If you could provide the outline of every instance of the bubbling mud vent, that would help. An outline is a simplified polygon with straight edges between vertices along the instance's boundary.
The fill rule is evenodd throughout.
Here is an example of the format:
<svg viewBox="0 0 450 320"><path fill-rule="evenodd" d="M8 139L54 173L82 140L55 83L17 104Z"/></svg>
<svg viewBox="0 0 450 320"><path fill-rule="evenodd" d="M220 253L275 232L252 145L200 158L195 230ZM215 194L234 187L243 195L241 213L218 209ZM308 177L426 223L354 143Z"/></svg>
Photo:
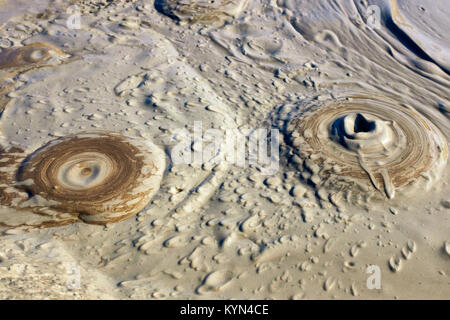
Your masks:
<svg viewBox="0 0 450 320"><path fill-rule="evenodd" d="M283 111L289 114L285 121L288 144L291 148L292 158L305 180L317 189L325 188L332 195L339 194L338 198L345 196L346 200L361 198L370 199L393 198L397 194L409 194L418 190L427 190L438 181L447 161L448 155L447 143L445 137L433 124L410 107L399 105L385 97L353 96L349 98L330 101L316 101L298 111L299 106L287 107Z"/></svg>
<svg viewBox="0 0 450 320"><path fill-rule="evenodd" d="M187 0L189 1L181 0L155 0L155 8L160 12L168 16L177 21L193 23L197 22L202 23L207 23L222 22L237 15L242 10L245 5L247 0L227 0L205 1L203 0L199 1Z"/></svg>
<svg viewBox="0 0 450 320"><path fill-rule="evenodd" d="M151 143L109 132L93 132L72 135L54 140L35 151L26 160L19 150L11 149L2 155L1 163L2 171L8 173L2 175L2 192L9 195L1 198L1 204L19 210L15 215L16 220L0 221L4 225L12 226L14 221L18 225L47 226L62 225L81 220L93 224L105 224L123 220L137 213L145 207L154 194L158 191L165 165L164 153ZM41 215L43 222L30 224L23 221L27 215L22 212L27 210Z"/></svg>
<svg viewBox="0 0 450 320"><path fill-rule="evenodd" d="M6 96L17 84L14 80L18 75L30 70L48 65L53 65L61 62L63 58L68 56L58 48L50 44L44 43L35 43L19 47L6 48L0 51L0 116L9 100Z"/></svg>
<svg viewBox="0 0 450 320"><path fill-rule="evenodd" d="M5 49L0 53L0 69L13 68L28 66L46 61L51 57L55 55L63 55L64 53L58 48L52 45L45 43L34 43L21 47L16 47Z"/></svg>

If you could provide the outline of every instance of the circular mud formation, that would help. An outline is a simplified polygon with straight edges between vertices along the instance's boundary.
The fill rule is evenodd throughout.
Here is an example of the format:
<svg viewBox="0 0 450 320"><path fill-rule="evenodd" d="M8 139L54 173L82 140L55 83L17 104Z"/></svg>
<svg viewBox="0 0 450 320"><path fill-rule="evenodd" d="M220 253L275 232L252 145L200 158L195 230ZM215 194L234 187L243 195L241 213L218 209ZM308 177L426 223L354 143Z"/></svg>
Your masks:
<svg viewBox="0 0 450 320"><path fill-rule="evenodd" d="M155 0L155 8L161 13L178 21L193 23L197 22L204 23L221 23L229 18L233 17L240 13L246 3L246 0L196 0Z"/></svg>
<svg viewBox="0 0 450 320"><path fill-rule="evenodd" d="M64 53L58 48L52 45L44 43L33 43L35 44L26 45L22 47L19 47L4 49L0 52L0 69L14 68L23 67L44 62L54 55L63 55Z"/></svg>
<svg viewBox="0 0 450 320"><path fill-rule="evenodd" d="M47 209L61 213L73 220L80 219L86 223L97 224L111 223L123 220L137 213L146 206L154 194L158 191L164 168L165 154L156 146L148 142L108 132L109 133L86 133L59 138L43 146L22 162L17 174L17 185L35 201L22 201L18 204L10 199L8 205L17 208L26 209L39 213L44 213ZM48 225L52 225L52 221L47 221ZM59 224L55 219L54 224Z"/></svg>
<svg viewBox="0 0 450 320"><path fill-rule="evenodd" d="M19 47L0 49L0 113L3 112L10 99L6 95L16 87L16 82L11 80L20 73L51 64L56 61L61 62L62 58L67 57L61 50L54 46L46 43L36 43Z"/></svg>
<svg viewBox="0 0 450 320"><path fill-rule="evenodd" d="M286 122L287 138L294 160L306 179L317 188L324 187L332 194L339 192L346 192L348 197L350 193L358 196L380 198L393 198L397 192L425 190L439 179L448 157L448 150L445 137L433 124L411 108L398 105L386 98L355 96L351 98L326 102L315 101L312 105L293 112Z"/></svg>

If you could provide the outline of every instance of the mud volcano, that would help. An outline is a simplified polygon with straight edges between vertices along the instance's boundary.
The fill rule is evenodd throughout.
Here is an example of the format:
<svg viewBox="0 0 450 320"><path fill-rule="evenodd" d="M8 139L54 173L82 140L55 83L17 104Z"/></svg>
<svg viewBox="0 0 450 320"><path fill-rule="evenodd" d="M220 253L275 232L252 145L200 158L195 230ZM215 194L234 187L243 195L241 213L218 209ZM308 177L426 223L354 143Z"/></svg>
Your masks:
<svg viewBox="0 0 450 320"><path fill-rule="evenodd" d="M294 152L301 160L301 170L311 171L313 184L317 187L325 187L332 192L341 191L352 192L356 194L366 193L389 198L393 198L397 192L429 187L438 180L447 160L448 154L446 139L433 124L411 108L400 106L386 98L371 98L359 96L327 103L318 103L305 109L290 120L287 126L289 143L293 148Z"/></svg>
<svg viewBox="0 0 450 320"><path fill-rule="evenodd" d="M44 66L56 56L58 60L63 57L68 57L61 50L56 47L46 43L36 43L28 45L4 49L0 51L0 114L3 112L10 99L5 95L15 88L16 83L13 79L18 75L29 70Z"/></svg>

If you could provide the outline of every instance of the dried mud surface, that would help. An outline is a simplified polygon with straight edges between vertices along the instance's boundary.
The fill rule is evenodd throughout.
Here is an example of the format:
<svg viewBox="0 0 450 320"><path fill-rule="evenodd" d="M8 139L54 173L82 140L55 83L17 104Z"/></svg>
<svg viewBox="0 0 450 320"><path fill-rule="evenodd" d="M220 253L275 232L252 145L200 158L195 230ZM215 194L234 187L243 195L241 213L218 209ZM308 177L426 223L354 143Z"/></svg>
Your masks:
<svg viewBox="0 0 450 320"><path fill-rule="evenodd" d="M156 299L450 299L450 207L448 145L450 137L448 5L430 0L329 1L271 0L198 2L176 1L41 0L37 1L0 1L0 71L0 297L4 299L38 298L79 299L111 298ZM225 162L176 163L171 156L183 132L194 133L200 122L203 130L220 129L248 134L258 128L280 130L279 168L269 176L262 167ZM381 268L381 289L367 288L368 265ZM80 12L80 29L68 29L69 5L76 5ZM380 11L380 27L372 26L367 7L377 5ZM196 135L184 152L209 149ZM114 181L123 169L134 174L132 180ZM67 286L74 275L79 274L79 287ZM216 152L220 155L227 146L220 144ZM157 171L143 170L146 162ZM90 131L103 136L83 136ZM147 185L138 179L153 178ZM82 189L94 191L83 197Z"/></svg>

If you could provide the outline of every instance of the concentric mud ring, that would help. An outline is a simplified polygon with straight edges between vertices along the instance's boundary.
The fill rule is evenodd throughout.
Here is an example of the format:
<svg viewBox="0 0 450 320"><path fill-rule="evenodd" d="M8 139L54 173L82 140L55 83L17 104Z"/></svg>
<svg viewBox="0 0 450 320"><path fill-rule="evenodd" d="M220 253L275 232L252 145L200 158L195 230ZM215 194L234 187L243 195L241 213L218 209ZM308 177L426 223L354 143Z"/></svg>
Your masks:
<svg viewBox="0 0 450 320"><path fill-rule="evenodd" d="M153 144L112 133L85 133L61 138L51 142L34 152L24 163L20 170L18 180L31 195L40 197L46 200L49 207L65 213L76 215L85 222L96 224L102 224L120 221L138 212L143 209L158 189L164 168L164 153Z"/></svg>
<svg viewBox="0 0 450 320"><path fill-rule="evenodd" d="M410 187L428 186L438 180L448 158L448 149L445 137L433 124L411 108L399 105L389 99L381 97L354 96L350 98L321 102L316 101L298 112L287 123L288 142L294 152L301 160L303 169L308 170L314 174L316 187L324 186L331 190L338 191L369 192L374 191L390 198L394 197L396 190L410 190Z"/></svg>

